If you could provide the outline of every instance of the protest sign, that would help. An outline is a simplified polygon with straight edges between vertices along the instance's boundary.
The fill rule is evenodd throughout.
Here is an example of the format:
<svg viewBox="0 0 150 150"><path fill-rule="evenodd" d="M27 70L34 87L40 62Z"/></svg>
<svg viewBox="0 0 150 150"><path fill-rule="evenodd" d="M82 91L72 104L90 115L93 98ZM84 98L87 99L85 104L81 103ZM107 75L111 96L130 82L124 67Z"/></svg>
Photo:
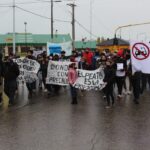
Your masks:
<svg viewBox="0 0 150 150"><path fill-rule="evenodd" d="M72 54L72 42L64 42L66 43L61 43L62 51L63 51L67 52L64 54L67 56L71 56Z"/></svg>
<svg viewBox="0 0 150 150"><path fill-rule="evenodd" d="M71 62L65 62L49 61L48 70L46 82L48 84L60 85L65 86L63 85L68 85L68 74L69 64L70 66Z"/></svg>
<svg viewBox="0 0 150 150"><path fill-rule="evenodd" d="M133 73L137 71L141 71L141 72L150 74L150 66L149 68L150 64L150 43L142 42L132 42L130 43L131 49L131 57L132 67Z"/></svg>
<svg viewBox="0 0 150 150"><path fill-rule="evenodd" d="M52 55L56 54L60 55L62 50L61 45L56 43L47 43L47 54L49 57L50 54L54 54Z"/></svg>
<svg viewBox="0 0 150 150"><path fill-rule="evenodd" d="M67 56L71 56L72 52L72 44L69 40L69 42L59 43L47 43L47 55L49 56L51 54L56 54L60 55L61 53L61 51L65 51L66 52L65 55Z"/></svg>
<svg viewBox="0 0 150 150"><path fill-rule="evenodd" d="M45 50L35 50L33 51L33 55L36 59L38 56L38 55L42 54L44 51Z"/></svg>
<svg viewBox="0 0 150 150"><path fill-rule="evenodd" d="M104 77L104 72L102 68L99 68L99 69L92 71L83 70L79 69L78 72L78 78L74 85L74 87L82 90L99 90L103 89L106 85L103 81Z"/></svg>
<svg viewBox="0 0 150 150"><path fill-rule="evenodd" d="M99 68L99 69L93 71L81 70L82 69L77 70L78 72L78 78L74 85L75 88L86 90L100 90L104 88L106 84L103 81L104 77L104 73L103 69ZM46 82L47 84L60 85L65 86L63 85L68 85L68 73L69 65L73 62L62 62L50 61L48 66L48 70Z"/></svg>
<svg viewBox="0 0 150 150"><path fill-rule="evenodd" d="M18 64L20 72L20 74L18 78L18 81L22 81L30 83L35 82L33 81L37 80L37 72L39 71L40 65L37 61L25 58L20 58L13 60Z"/></svg>

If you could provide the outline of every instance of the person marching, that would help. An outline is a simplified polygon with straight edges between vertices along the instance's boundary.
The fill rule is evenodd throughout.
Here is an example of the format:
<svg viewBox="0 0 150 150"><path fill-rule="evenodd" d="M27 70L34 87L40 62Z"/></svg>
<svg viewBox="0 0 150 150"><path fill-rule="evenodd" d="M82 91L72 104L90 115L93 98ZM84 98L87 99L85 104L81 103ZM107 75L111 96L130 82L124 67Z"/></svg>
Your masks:
<svg viewBox="0 0 150 150"><path fill-rule="evenodd" d="M31 82L26 82L26 85L29 92L28 98L32 98L33 92L33 91L36 87L36 81L32 81L34 82L29 83ZM36 60L36 59L33 55L33 51L31 50L29 50L27 54L26 58L34 60Z"/></svg>
<svg viewBox="0 0 150 150"><path fill-rule="evenodd" d="M132 75L131 80L133 89L133 93L134 99L133 100L135 104L139 104L139 100L141 92L141 84L142 72L139 70L134 66L131 66L130 64L130 68L132 71ZM137 71L134 71L135 70Z"/></svg>
<svg viewBox="0 0 150 150"><path fill-rule="evenodd" d="M124 87L126 73L127 67L125 59L123 57L121 52L119 50L118 55L116 61L114 65L114 66L116 70L116 82L118 89L118 98L121 99L122 97L123 85Z"/></svg>
<svg viewBox="0 0 150 150"><path fill-rule="evenodd" d="M68 79L70 86L70 90L72 99L72 103L70 104L78 104L77 97L77 89L74 87L73 86L78 77L77 72L75 66L77 64L73 63L70 65L69 64L68 78Z"/></svg>
<svg viewBox="0 0 150 150"><path fill-rule="evenodd" d="M106 63L106 67L104 68L104 72L105 76L103 81L106 83L105 92L106 96L107 104L106 108L110 108L110 97L112 101L112 105L114 105L114 97L113 93L114 91L113 87L115 80L115 71L111 64L112 64L110 60L107 60Z"/></svg>
<svg viewBox="0 0 150 150"><path fill-rule="evenodd" d="M3 59L2 61L3 56L1 52L0 54L0 105L2 105L2 103L3 97L2 99L3 93L3 78L2 80L3 72Z"/></svg>
<svg viewBox="0 0 150 150"><path fill-rule="evenodd" d="M7 96L8 96L9 100L9 106L14 105L14 99L17 86L17 78L19 75L20 74L19 67L13 60L13 55L11 54L6 61L5 63L4 61L4 68L3 72L4 82L4 91Z"/></svg>

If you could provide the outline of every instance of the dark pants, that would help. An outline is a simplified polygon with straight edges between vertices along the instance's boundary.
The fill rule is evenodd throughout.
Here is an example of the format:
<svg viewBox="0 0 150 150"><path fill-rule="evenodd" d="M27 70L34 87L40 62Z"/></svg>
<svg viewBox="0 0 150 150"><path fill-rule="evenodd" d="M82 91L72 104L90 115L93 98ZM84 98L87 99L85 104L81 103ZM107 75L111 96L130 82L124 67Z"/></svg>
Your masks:
<svg viewBox="0 0 150 150"><path fill-rule="evenodd" d="M132 82L133 92L134 96L134 100L137 101L139 99L140 95L140 90L141 92L140 85L140 74L135 78L133 75Z"/></svg>
<svg viewBox="0 0 150 150"><path fill-rule="evenodd" d="M26 83L27 88L30 94L32 94L33 90L34 88L35 90L36 84L37 83L33 82L31 83Z"/></svg>
<svg viewBox="0 0 150 150"><path fill-rule="evenodd" d="M0 95L0 103L2 103L3 97L2 99L3 94L1 92Z"/></svg>
<svg viewBox="0 0 150 150"><path fill-rule="evenodd" d="M149 90L150 88L150 74L148 74L148 78Z"/></svg>
<svg viewBox="0 0 150 150"><path fill-rule="evenodd" d="M10 81L4 81L4 91L6 95L7 95L9 99L9 103L13 104L14 102L15 93L17 85L17 81L16 80L12 80Z"/></svg>
<svg viewBox="0 0 150 150"><path fill-rule="evenodd" d="M77 89L71 85L70 84L70 89L72 100L72 104L77 104Z"/></svg>
<svg viewBox="0 0 150 150"><path fill-rule="evenodd" d="M46 87L49 92L52 92L52 85L50 84L46 84Z"/></svg>
<svg viewBox="0 0 150 150"><path fill-rule="evenodd" d="M149 89L150 87L150 74L146 74L142 73L142 86L141 93L143 93L147 86L147 82L149 85Z"/></svg>
<svg viewBox="0 0 150 150"><path fill-rule="evenodd" d="M122 95L123 86L125 82L125 77L116 77L116 82L118 89L118 94L121 95Z"/></svg>
<svg viewBox="0 0 150 150"><path fill-rule="evenodd" d="M112 104L114 104L114 100L113 89L113 83L111 84L107 84L105 88L105 92L107 101L107 105L110 106L110 97L112 100Z"/></svg>
<svg viewBox="0 0 150 150"><path fill-rule="evenodd" d="M142 73L142 77L141 79L142 83L141 92L142 94L146 88L147 82L147 74Z"/></svg>
<svg viewBox="0 0 150 150"><path fill-rule="evenodd" d="M42 80L45 90L46 88L46 77L44 76L42 76Z"/></svg>
<svg viewBox="0 0 150 150"><path fill-rule="evenodd" d="M58 94L61 88L61 86L59 85L53 85L54 93L57 94Z"/></svg>

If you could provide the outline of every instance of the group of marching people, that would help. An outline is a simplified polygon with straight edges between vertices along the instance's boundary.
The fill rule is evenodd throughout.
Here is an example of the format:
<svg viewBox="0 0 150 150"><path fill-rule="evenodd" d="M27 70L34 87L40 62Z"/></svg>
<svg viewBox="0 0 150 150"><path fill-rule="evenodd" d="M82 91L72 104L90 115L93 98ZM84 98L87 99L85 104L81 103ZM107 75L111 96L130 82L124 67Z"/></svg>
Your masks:
<svg viewBox="0 0 150 150"><path fill-rule="evenodd" d="M48 67L48 63L50 60L55 61L69 61L73 62L69 66L68 77L68 81L70 85L70 88L72 100L71 104L78 104L77 96L78 91L73 85L78 77L77 68L85 70L95 70L98 68L104 68L104 78L103 82L106 82L106 87L102 90L103 96L107 103L106 108L109 108L115 104L115 99L114 93L117 93L117 99L120 100L122 99L124 94L128 94L129 95L133 93L134 99L135 104L139 104L140 93L141 95L146 88L148 82L150 88L150 75L144 74L140 71L132 72L131 58L130 54L130 50L121 50L114 52L105 51L101 53L97 50L94 52L87 48L84 50L79 52L75 51L72 52L72 56L69 57L65 56L65 51L62 51L60 55L54 54L47 56L46 51L36 57L33 56L33 50L28 50L26 58L30 59L35 60L40 64L40 68L38 74L39 82L38 89L48 93L49 96L53 95L57 95L61 87L60 85L54 85L46 84L47 71ZM19 68L17 64L13 61L14 57L11 53L8 57L2 58L2 55L0 55L0 76L4 78L4 93L8 96L9 100L9 105L13 105L14 101L15 93L18 87L17 84L17 78L19 75ZM36 81L32 82L26 84L29 94L27 97L32 98L34 91L36 88ZM0 86L0 103L2 102L2 89ZM0 85L3 86L1 78ZM114 90L117 89L117 92ZM81 91L81 93L85 91ZM67 87L62 87L65 88Z"/></svg>

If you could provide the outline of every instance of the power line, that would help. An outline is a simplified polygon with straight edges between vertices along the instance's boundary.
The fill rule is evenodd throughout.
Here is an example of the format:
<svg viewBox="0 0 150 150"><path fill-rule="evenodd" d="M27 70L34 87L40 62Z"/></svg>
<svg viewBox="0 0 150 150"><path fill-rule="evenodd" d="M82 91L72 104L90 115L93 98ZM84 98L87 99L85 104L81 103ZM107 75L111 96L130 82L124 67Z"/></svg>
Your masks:
<svg viewBox="0 0 150 150"><path fill-rule="evenodd" d="M49 20L52 18L45 16L44 16L40 14L38 14L29 10L27 10L21 7L17 6L14 6L17 8L23 11L31 14L39 17L45 19L49 19ZM83 26L76 18L75 21L82 29L83 29L88 33L97 38L99 36L97 36L92 33L85 27L84 28L84 24ZM70 21L67 21L59 19L53 19L58 22L70 23ZM26 4L29 3L27 4L31 3L29 4L34 3L38 3L36 2L25 2L23 3L15 3L18 4ZM36 1L45 2L49 2L51 1L42 0L38 0ZM13 7L11 6L0 6L1 7ZM72 11L71 13L68 9L67 12L70 12L68 13L72 14ZM0 4L1 5L7 5L5 4ZM65 10L66 12L66 9Z"/></svg>
<svg viewBox="0 0 150 150"><path fill-rule="evenodd" d="M99 37L97 36L92 33L85 27L79 22L75 19L76 23L88 33L97 38Z"/></svg>
<svg viewBox="0 0 150 150"><path fill-rule="evenodd" d="M13 7L11 6L0 5L0 7L2 7L7 8L5 7L9 8L7 7Z"/></svg>
<svg viewBox="0 0 150 150"><path fill-rule="evenodd" d="M32 14L40 17L43 18L47 19L51 19L51 18L38 14L25 9L17 6L16 7L24 11ZM95 37L99 37L97 36L92 33L91 34L91 30L90 32L85 26L84 28L84 24L83 26L76 18L75 21L82 29L83 29L88 33ZM60 22L70 23L70 21L66 21L58 19L54 19L55 21ZM43 0L37 0L35 1L42 2L49 2L51 1ZM72 12L68 10L64 9L62 10L66 10L64 11L69 12L71 15L72 13ZM68 0L62 0L65 1L70 1Z"/></svg>
<svg viewBox="0 0 150 150"><path fill-rule="evenodd" d="M103 23L94 13L93 14L97 19L96 18L97 24L99 22L103 27L105 30L112 33L112 31L104 24Z"/></svg>
<svg viewBox="0 0 150 150"><path fill-rule="evenodd" d="M97 38L99 36L97 36L92 33L85 27L84 28L84 24L83 26L76 18L75 21L82 29L83 29L88 33L93 35L93 36ZM70 12L68 13L72 14L72 12L63 7L62 8L59 4L58 6L62 9L67 13Z"/></svg>
<svg viewBox="0 0 150 150"><path fill-rule="evenodd" d="M49 2L47 1L30 1L28 2L17 2L14 4L31 4L42 3ZM11 5L11 3L0 3L0 5L3 5L1 6L6 5Z"/></svg>
<svg viewBox="0 0 150 150"><path fill-rule="evenodd" d="M34 12L30 11L18 6L15 7L23 11L31 14L45 19L50 19L48 20L52 19L50 17L44 16L40 14L38 14ZM67 21L59 19L54 19L55 21L60 22L70 23L70 21Z"/></svg>

